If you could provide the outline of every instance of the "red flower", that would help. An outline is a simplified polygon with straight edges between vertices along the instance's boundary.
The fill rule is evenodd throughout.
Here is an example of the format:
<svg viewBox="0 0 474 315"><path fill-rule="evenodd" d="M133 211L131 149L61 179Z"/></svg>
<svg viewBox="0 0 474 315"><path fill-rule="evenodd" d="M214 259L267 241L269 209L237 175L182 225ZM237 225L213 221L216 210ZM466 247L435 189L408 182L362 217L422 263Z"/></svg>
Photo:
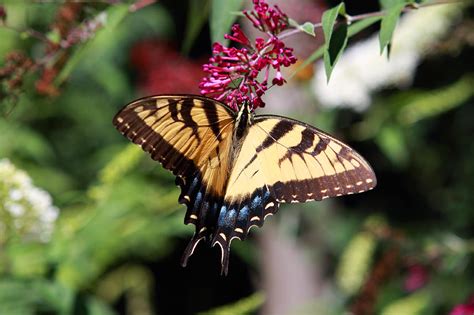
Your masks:
<svg viewBox="0 0 474 315"><path fill-rule="evenodd" d="M252 109L265 106L262 97L268 87L268 79L273 75L272 85L282 85L286 82L281 73L281 67L287 67L296 62L296 58L293 54L293 49L287 47L277 36L280 32L288 27L288 18L277 6L270 8L264 1L254 0L254 11L244 11L245 16L251 21L256 28L268 35L268 39L256 38L253 44L236 23L232 28L232 34L226 34L225 38L241 45L241 48L225 47L219 43L214 43L211 57L208 64L203 64L203 69L208 75L202 79L200 84L201 94L207 95L224 102L236 111L243 102L249 102Z"/></svg>
<svg viewBox="0 0 474 315"><path fill-rule="evenodd" d="M2 6L0 6L0 23L4 23L6 21L7 15L5 8Z"/></svg>
<svg viewBox="0 0 474 315"><path fill-rule="evenodd" d="M474 295L472 296L471 296L467 303L458 305L453 308L449 315L474 315Z"/></svg>
<svg viewBox="0 0 474 315"><path fill-rule="evenodd" d="M179 93L199 93L197 86L202 75L201 62L197 61L193 61L180 55L178 51L169 42L154 40L148 40L137 43L133 48L131 52L131 63L137 71L139 87L143 94L159 94L168 93L172 94Z"/></svg>
<svg viewBox="0 0 474 315"><path fill-rule="evenodd" d="M257 0L253 0L254 6L254 10L249 12L250 11L243 11L244 15L251 21L256 28L263 32L268 32L274 35L280 34L280 32L288 27L289 21L287 15L283 13L276 4L272 9L265 1Z"/></svg>
<svg viewBox="0 0 474 315"><path fill-rule="evenodd" d="M412 265L408 270L408 274L404 281L404 289L409 292L412 292L423 287L428 281L429 279L429 275L427 270L424 266L417 264L416 265Z"/></svg>

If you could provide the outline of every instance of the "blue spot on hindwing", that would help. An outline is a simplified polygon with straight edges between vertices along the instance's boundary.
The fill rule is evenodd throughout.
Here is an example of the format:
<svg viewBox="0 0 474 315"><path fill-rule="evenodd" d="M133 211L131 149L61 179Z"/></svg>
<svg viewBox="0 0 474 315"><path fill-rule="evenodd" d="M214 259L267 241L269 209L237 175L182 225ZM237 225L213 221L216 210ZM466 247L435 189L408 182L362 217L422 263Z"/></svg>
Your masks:
<svg viewBox="0 0 474 315"><path fill-rule="evenodd" d="M223 205L220 210L218 221L218 226L222 226L224 223L225 215L227 211L227 209L225 205Z"/></svg>
<svg viewBox="0 0 474 315"><path fill-rule="evenodd" d="M226 213L224 223L226 227L231 227L233 224L235 217L237 213L238 212L234 209L232 209Z"/></svg>
<svg viewBox="0 0 474 315"><path fill-rule="evenodd" d="M201 216L206 216L209 209L209 202L207 201L203 201L200 213Z"/></svg>
<svg viewBox="0 0 474 315"><path fill-rule="evenodd" d="M266 188L263 196L263 203L265 203L270 197L270 191L267 189Z"/></svg>
<svg viewBox="0 0 474 315"><path fill-rule="evenodd" d="M195 177L192 182L190 186L190 191L193 191L196 186L198 185L199 181L198 177Z"/></svg>
<svg viewBox="0 0 474 315"><path fill-rule="evenodd" d="M239 212L237 220L239 225L241 226L245 226L249 215L249 208L248 206L244 206Z"/></svg>
<svg viewBox="0 0 474 315"><path fill-rule="evenodd" d="M201 202L202 197L202 193L200 192L198 192L196 196L194 204L194 208L197 208Z"/></svg>
<svg viewBox="0 0 474 315"><path fill-rule="evenodd" d="M255 196L251 202L251 207L252 209L256 209L257 207L261 206L262 202L262 198L259 196Z"/></svg>

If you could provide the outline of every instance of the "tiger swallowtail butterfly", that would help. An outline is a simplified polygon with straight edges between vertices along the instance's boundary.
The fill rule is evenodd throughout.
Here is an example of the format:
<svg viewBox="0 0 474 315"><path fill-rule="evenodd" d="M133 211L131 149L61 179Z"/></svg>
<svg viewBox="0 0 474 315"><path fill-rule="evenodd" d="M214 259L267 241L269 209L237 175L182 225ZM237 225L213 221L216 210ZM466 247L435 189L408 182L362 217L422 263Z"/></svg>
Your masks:
<svg viewBox="0 0 474 315"><path fill-rule="evenodd" d="M212 246L219 245L221 250L221 274L227 274L230 246L233 239L244 240L252 226L262 226L266 217L277 212L280 203L297 203L362 192L372 189L376 184L375 174L364 158L345 144L324 132L299 121L275 115L254 115L247 104L243 104L237 113L221 102L206 97L191 95L159 95L139 99L125 106L113 119L113 124L126 137L137 144L176 176L176 183L182 188L178 201L187 207L184 224L195 224L195 233L185 251L182 260L182 265L186 266L188 260L201 240L207 239Z"/></svg>

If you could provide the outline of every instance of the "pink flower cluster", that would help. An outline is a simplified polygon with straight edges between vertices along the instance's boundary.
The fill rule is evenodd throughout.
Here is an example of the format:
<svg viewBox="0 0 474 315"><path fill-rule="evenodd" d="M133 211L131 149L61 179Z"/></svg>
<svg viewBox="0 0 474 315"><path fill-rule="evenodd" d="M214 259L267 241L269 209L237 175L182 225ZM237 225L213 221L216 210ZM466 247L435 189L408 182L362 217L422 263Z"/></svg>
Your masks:
<svg viewBox="0 0 474 315"><path fill-rule="evenodd" d="M273 8L270 8L268 4L263 1L254 0L254 10L249 12L250 11L243 11L244 15L251 21L256 28L263 32L269 32L274 35L278 35L280 32L288 27L288 18L285 13L284 14L276 4Z"/></svg>
<svg viewBox="0 0 474 315"><path fill-rule="evenodd" d="M449 314L450 315L474 315L474 295L473 295L468 299L467 303L458 305L453 308Z"/></svg>
<svg viewBox="0 0 474 315"><path fill-rule="evenodd" d="M273 77L271 81L272 85L282 85L286 82L281 73L281 68L290 66L296 62L296 58L293 54L293 49L287 47L277 36L280 32L288 27L288 18L277 6L271 7L262 0L253 0L254 7L253 11L244 11L244 15L251 21L256 28L268 35L268 39L258 38L252 43L237 23L232 28L232 34L226 34L225 38L231 40L242 48L226 47L219 43L214 43L211 57L208 64L203 64L203 70L208 74L202 80L199 86L201 94L209 96L225 103L236 111L243 102L249 102L251 108L263 107L264 103L261 97L269 87L268 82L271 76Z"/></svg>

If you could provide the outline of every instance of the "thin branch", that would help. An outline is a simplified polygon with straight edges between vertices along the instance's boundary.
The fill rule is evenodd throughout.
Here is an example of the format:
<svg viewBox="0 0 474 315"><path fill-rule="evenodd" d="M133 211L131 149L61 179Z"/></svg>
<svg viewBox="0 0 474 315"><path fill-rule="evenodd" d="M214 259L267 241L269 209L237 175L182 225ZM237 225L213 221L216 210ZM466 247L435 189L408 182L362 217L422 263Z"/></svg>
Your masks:
<svg viewBox="0 0 474 315"><path fill-rule="evenodd" d="M25 34L30 37L34 38L47 44L51 44L51 41L47 36L40 32L30 28L31 29L22 30L5 24L1 24L0 27L14 32L20 34Z"/></svg>
<svg viewBox="0 0 474 315"><path fill-rule="evenodd" d="M130 5L129 10L130 12L134 12L139 10L145 7L153 4L157 2L157 0L137 0L134 4Z"/></svg>
<svg viewBox="0 0 474 315"><path fill-rule="evenodd" d="M464 2L461 0L436 0L428 3L418 4L408 4L401 12L407 12L421 8L435 5L446 4L450 4ZM386 15L386 11L379 11L357 15L351 16L346 14L346 23L350 23L372 17L378 17ZM283 39L295 35L304 31L298 28L295 28L284 32L280 33L279 39ZM314 31L318 28L322 27L322 23L321 22L313 24ZM341 23L340 21L336 23Z"/></svg>

